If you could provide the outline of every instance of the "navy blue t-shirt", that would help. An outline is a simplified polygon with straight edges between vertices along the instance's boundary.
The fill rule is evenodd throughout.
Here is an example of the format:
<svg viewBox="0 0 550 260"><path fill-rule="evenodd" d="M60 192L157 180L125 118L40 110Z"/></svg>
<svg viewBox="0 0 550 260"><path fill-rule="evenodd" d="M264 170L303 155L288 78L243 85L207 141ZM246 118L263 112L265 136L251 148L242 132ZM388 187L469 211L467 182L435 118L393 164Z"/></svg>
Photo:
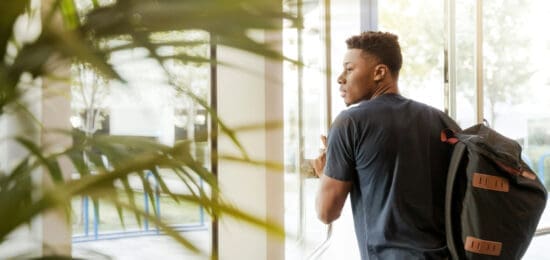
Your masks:
<svg viewBox="0 0 550 260"><path fill-rule="evenodd" d="M356 233L362 259L444 259L447 255L444 227L444 201L446 176L452 147L440 141L440 132L446 128L443 117L447 116L439 110L396 94L386 94L367 101L362 101L356 106L344 111L335 119L328 136L327 159L325 170L326 176L353 183L350 194Z"/></svg>

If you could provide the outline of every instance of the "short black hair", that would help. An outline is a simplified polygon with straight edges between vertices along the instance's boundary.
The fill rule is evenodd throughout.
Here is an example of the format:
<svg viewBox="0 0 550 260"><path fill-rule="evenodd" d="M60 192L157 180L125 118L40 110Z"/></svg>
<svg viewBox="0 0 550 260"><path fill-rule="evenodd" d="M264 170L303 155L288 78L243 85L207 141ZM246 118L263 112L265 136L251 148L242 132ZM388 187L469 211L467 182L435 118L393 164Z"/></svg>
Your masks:
<svg viewBox="0 0 550 260"><path fill-rule="evenodd" d="M348 38L346 42L348 49L360 49L369 54L378 58L380 63L385 64L389 69L393 75L398 75L402 65L402 58L401 49L398 40L398 36L394 34L386 32L368 31Z"/></svg>

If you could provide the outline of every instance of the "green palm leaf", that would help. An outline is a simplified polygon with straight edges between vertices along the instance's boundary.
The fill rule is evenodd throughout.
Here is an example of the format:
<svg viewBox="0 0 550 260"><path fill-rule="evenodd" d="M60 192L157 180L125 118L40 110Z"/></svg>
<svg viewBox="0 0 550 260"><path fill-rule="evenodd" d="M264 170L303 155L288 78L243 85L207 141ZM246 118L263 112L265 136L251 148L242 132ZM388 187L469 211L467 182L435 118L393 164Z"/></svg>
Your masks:
<svg viewBox="0 0 550 260"><path fill-rule="evenodd" d="M191 30L207 32L215 44L224 45L274 59L285 59L279 52L270 48L270 43L258 42L252 35L255 30L282 30L282 19L288 19L298 25L300 21L289 15L281 12L277 2L264 0L119 0L111 4L102 6L98 0L91 0L91 10L83 15L79 13L73 0L58 0L53 2L49 13L44 15L42 32L32 43L16 43L13 34L14 23L18 17L28 11L30 0L1 0L0 5L0 58L0 116L4 116L9 104L20 104L22 92L20 81L23 75L30 74L34 78L50 76L54 70L73 62L89 64L105 78L125 82L108 58L118 51L146 48L149 52L149 57L155 59L162 68L166 60L176 60L186 63L196 63L217 64L217 61L203 55L183 52L176 52L168 55L158 52L159 48L166 46L179 47L192 47L209 43L194 39L158 40L157 34ZM100 200L112 203L117 209L120 220L124 225L124 213L129 211L141 225L143 219L150 220L185 247L197 252L197 247L153 214L146 213L137 206L135 192L129 179L136 177L141 182L143 193L151 197L159 192L177 202L189 202L203 207L214 219L220 216L236 218L280 235L284 234L282 228L276 226L224 202L215 176L194 158L188 142L178 142L172 147L145 138L92 135L76 132L41 129L41 131L65 135L78 141L59 152L47 153L47 148L28 138L16 137L15 141L28 152L15 166L0 173L0 243L13 231L47 210L62 209L68 214L72 196L90 196L96 205ZM222 133L228 136L241 153L238 157L225 156L220 158L257 165L280 166L272 163L250 159L246 151L239 141L235 130L228 127L217 115L207 102L191 91L172 84L176 88L206 109L213 121L217 123ZM47 173L54 181L53 186L45 188L41 194L36 194L32 175ZM182 195L171 190L165 179L166 170L188 189L190 194ZM67 158L79 178L64 178L59 162ZM113 39L123 39L125 43L113 46L103 43ZM7 50L10 43L18 47L17 51L8 55ZM53 21L57 14L63 17L63 26ZM146 177L145 172L151 173L155 182ZM208 188L207 192L199 180L203 181ZM158 190L153 189L153 184L158 185ZM156 202L152 200L153 208Z"/></svg>

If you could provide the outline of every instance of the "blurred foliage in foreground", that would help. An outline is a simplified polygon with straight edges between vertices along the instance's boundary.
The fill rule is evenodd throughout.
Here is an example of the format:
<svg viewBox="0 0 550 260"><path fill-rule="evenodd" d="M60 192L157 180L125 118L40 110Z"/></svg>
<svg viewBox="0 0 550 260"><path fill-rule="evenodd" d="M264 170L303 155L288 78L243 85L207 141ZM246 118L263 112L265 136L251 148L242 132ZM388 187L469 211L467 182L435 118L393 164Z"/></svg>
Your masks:
<svg viewBox="0 0 550 260"><path fill-rule="evenodd" d="M0 176L0 244L13 231L49 209L60 208L70 215L71 197L85 195L95 200L109 201L116 207L123 220L122 212L132 211L139 223L145 218L159 226L163 231L191 250L200 251L183 236L155 217L144 212L136 204L128 177L137 176L142 182L144 191L153 197L151 181L143 176L150 171L155 177L162 192L176 201L185 201L201 205L210 216L228 215L281 234L280 229L223 202L222 197L218 197L218 187L215 176L192 157L190 142L180 142L170 147L145 138L112 136L43 128L25 105L24 97L39 87L46 94L48 86L36 86L34 79L43 78L66 83L71 80L55 75L55 70L66 68L71 64L85 64L107 80L125 81L113 65L109 63L109 56L117 51L141 48L148 50L148 57L155 59L166 74L171 73L165 68L166 61L174 61L216 64L208 57L180 53L166 54L159 51L164 46L184 48L206 43L191 39L181 38L165 41L156 41L154 34L193 30L208 32L214 44L227 46L275 59L282 59L281 54L269 48L269 43L259 42L250 37L251 30L281 31L283 18L296 24L297 20L282 12L280 2L263 0L228 0L224 1L206 0L121 0L113 1L85 0L87 8L83 10L72 0L42 1L42 7L31 9L31 0L1 0L0 5L0 58L0 119L10 118L9 123L17 122L31 129L71 137L78 141L53 152L26 132L4 138L0 142L14 141L26 154L7 165L2 165ZM218 123L221 133L227 134L243 154L234 160L250 161L233 132L222 123L205 101L189 92L179 89L204 107L214 121ZM158 168L169 169L193 192L187 195L172 193L158 172ZM22 19L39 20L40 30L13 29ZM61 160L68 160L80 177L67 179L61 169ZM49 187L36 188L36 176L52 178L53 184ZM111 45L100 43L115 39L122 39L123 44ZM127 199L121 200L117 194L119 189L124 189ZM200 187L197 178L201 178L209 188L205 189ZM175 89L179 87L169 82Z"/></svg>

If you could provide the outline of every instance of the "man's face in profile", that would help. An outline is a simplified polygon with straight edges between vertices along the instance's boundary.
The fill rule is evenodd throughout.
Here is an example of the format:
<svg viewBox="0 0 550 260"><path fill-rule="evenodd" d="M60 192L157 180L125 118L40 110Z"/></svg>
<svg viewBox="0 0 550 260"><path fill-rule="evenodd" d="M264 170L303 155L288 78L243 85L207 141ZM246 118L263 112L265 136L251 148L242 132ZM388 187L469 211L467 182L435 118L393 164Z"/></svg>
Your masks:
<svg viewBox="0 0 550 260"><path fill-rule="evenodd" d="M339 88L341 97L344 99L344 103L348 106L355 104L363 100L367 100L373 97L376 85L374 78L374 70L377 63L376 58L364 52L360 49L348 49L343 60L343 71L338 78Z"/></svg>

